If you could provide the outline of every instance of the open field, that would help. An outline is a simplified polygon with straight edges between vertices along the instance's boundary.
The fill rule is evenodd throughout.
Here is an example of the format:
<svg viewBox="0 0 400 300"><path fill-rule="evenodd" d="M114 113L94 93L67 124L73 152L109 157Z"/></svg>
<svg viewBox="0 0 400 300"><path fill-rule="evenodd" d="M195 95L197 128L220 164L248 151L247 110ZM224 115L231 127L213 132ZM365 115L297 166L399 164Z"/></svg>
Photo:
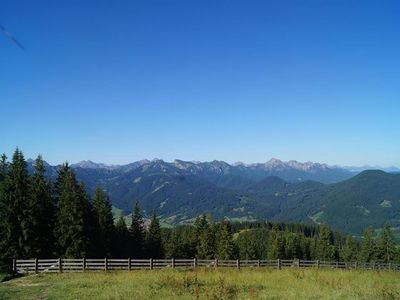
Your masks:
<svg viewBox="0 0 400 300"><path fill-rule="evenodd" d="M194 271L166 270L140 271L125 272L125 271L104 273L100 272L49 274L33 275L14 279L0 284L0 299L161 299L165 300L170 299L400 299L400 273L385 271L356 271L301 269L286 269L282 270L262 269L233 270L225 269L211 270L199 269Z"/></svg>

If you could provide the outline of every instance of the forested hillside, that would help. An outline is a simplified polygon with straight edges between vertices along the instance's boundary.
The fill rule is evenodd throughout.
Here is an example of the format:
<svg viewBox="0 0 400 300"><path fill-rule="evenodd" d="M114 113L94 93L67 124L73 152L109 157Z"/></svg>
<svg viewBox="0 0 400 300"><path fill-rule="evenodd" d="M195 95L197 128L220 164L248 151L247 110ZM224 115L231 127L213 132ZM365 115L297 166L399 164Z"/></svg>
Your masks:
<svg viewBox="0 0 400 300"><path fill-rule="evenodd" d="M97 186L102 186L108 195L113 206L129 214L135 201L139 201L145 215L149 218L152 211L157 210L164 224L184 224L192 222L201 213L210 213L217 219L225 217L235 221L256 220L269 220L315 224L326 223L336 230L361 235L364 228L370 225L380 229L387 220L396 228L400 226L398 215L400 214L400 175L376 171L365 171L351 178L351 172L342 169L314 163L283 162L275 159L263 164L246 165L242 164L231 165L221 161L204 162L189 162L177 160L171 163L160 160L145 160L122 166L112 166L86 161L70 166L79 180L85 183L86 190L92 195ZM46 175L54 181L61 166L54 167L44 163L46 167ZM35 170L31 159L28 163L29 174Z"/></svg>
<svg viewBox="0 0 400 300"><path fill-rule="evenodd" d="M91 198L87 195L84 184L78 181L73 170L66 164L59 169L54 183L45 177L45 165L40 155L35 161L33 174L29 175L26 161L21 151L17 149L10 163L3 154L0 163L0 259L2 268L9 268L12 258L91 257L131 257L138 258L147 257L158 258L167 257L217 259L260 259L293 258L354 261L398 261L399 255L389 223L386 224L377 240L371 227L365 230L364 239L360 242L350 236L346 236L333 231L326 225L319 226L283 223L259 222L232 223L224 217L214 221L212 217L201 214L195 218L193 224L180 226L173 228L161 228L158 216L154 209L149 223L145 223L139 201L132 208L132 223L127 227L122 213L116 221L113 217L111 203L106 193L99 185ZM258 191L263 195L281 196L270 192L271 189L296 194L297 189L315 189L321 185L310 182L290 184L276 177L270 177L248 192Z"/></svg>

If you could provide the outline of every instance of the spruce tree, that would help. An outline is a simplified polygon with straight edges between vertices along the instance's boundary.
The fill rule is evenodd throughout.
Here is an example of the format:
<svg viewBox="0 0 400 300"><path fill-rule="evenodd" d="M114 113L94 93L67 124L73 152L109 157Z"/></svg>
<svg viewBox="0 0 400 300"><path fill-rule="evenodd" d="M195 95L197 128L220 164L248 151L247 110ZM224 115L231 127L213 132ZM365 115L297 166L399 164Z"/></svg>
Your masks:
<svg viewBox="0 0 400 300"><path fill-rule="evenodd" d="M2 188L0 216L2 225L2 239L0 242L0 254L3 261L10 262L12 258L25 258L29 257L31 251L31 247L29 243L30 235L28 218L29 210L29 195L28 191L29 179L26 162L21 151L17 148L13 154L12 161L8 169L7 176L3 179ZM2 164L2 168L5 168L3 155Z"/></svg>
<svg viewBox="0 0 400 300"><path fill-rule="evenodd" d="M112 207L108 198L100 187L96 187L95 193L93 201L94 215L96 219L95 223L98 233L98 242L97 244L98 248L97 252L98 256L105 257L110 257L111 255L112 240L114 233L114 221L112 213Z"/></svg>
<svg viewBox="0 0 400 300"><path fill-rule="evenodd" d="M234 245L232 241L232 235L231 231L230 224L227 220L223 219L219 225L218 228L216 236L216 258L223 260L228 260L233 258L234 252Z"/></svg>
<svg viewBox="0 0 400 300"><path fill-rule="evenodd" d="M153 213L147 234L146 235L146 247L147 251L146 252L149 256L151 258L162 258L163 256L162 240L161 235L161 230L160 226L159 221L155 212L153 212Z"/></svg>
<svg viewBox="0 0 400 300"><path fill-rule="evenodd" d="M364 232L363 238L361 242L361 247L359 255L359 261L362 262L370 262L375 260L376 258L376 244L374 239L373 238L374 230L370 225Z"/></svg>
<svg viewBox="0 0 400 300"><path fill-rule="evenodd" d="M113 257L115 254L115 257L120 258L125 258L129 257L129 233L125 220L124 216L121 212L121 214L115 226L115 236L113 246Z"/></svg>
<svg viewBox="0 0 400 300"><path fill-rule="evenodd" d="M39 155L35 162L35 171L30 181L29 188L29 212L27 218L28 218L30 234L29 244L31 249L30 256L40 258L47 258L52 256L53 252L52 246L54 245L53 232L55 217L55 208L51 193L52 189L51 182L45 178L45 167L41 156Z"/></svg>
<svg viewBox="0 0 400 300"><path fill-rule="evenodd" d="M197 249L197 257L201 259L213 259L215 256L215 234L212 221L208 220L204 225L203 223L204 226L200 233L198 246Z"/></svg>
<svg viewBox="0 0 400 300"><path fill-rule="evenodd" d="M327 261L331 261L335 259L336 254L335 253L335 246L333 245L332 238L332 234L328 227L325 225L320 226L320 228L317 243L316 255L319 260Z"/></svg>
<svg viewBox="0 0 400 300"><path fill-rule="evenodd" d="M284 252L284 246L281 233L279 230L279 228L275 223L272 227L272 229L270 234L269 245L267 249L267 257L270 259L274 259L283 258Z"/></svg>
<svg viewBox="0 0 400 300"><path fill-rule="evenodd" d="M396 253L396 247L392 231L390 225L387 221L384 226L378 241L377 249L378 253L377 254L379 259L385 263L391 262L394 260Z"/></svg>
<svg viewBox="0 0 400 300"><path fill-rule="evenodd" d="M260 258L257 255L257 238L253 231L246 231L241 233L240 233L237 239L236 238L236 243L239 253L239 255L240 259L249 260Z"/></svg>
<svg viewBox="0 0 400 300"><path fill-rule="evenodd" d="M6 200L5 182L8 175L8 165L7 156L4 154L2 154L0 160L0 271L9 271L10 267L10 257L8 257L6 250L8 246L7 243L7 235L8 237L7 231L9 227L8 220L9 209L8 203Z"/></svg>
<svg viewBox="0 0 400 300"><path fill-rule="evenodd" d="M62 166L57 179L57 187L58 193L57 197L58 201L58 207L55 230L56 241L58 248L58 255L67 258L76 258L85 257L88 253L89 246L88 225L87 219L89 206L87 197L82 189L84 188L78 185L74 174L66 164Z"/></svg>
<svg viewBox="0 0 400 300"><path fill-rule="evenodd" d="M143 227L144 223L140 207L138 201L136 201L133 209L132 216L132 221L129 229L130 239L129 247L130 249L130 257L135 258L141 258L144 256L145 240L145 232Z"/></svg>
<svg viewBox="0 0 400 300"><path fill-rule="evenodd" d="M355 239L351 236L349 234L346 238L345 243L342 250L341 251L341 258L346 262L351 262L356 260L357 258L357 243Z"/></svg>

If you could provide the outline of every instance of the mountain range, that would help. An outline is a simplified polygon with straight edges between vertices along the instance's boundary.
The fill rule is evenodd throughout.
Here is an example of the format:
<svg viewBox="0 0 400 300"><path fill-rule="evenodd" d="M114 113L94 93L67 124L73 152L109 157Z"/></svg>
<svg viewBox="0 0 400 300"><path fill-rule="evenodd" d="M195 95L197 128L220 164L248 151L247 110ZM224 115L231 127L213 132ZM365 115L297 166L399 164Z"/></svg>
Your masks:
<svg viewBox="0 0 400 300"><path fill-rule="evenodd" d="M139 161L124 165L109 165L85 161L71 165L80 180L84 182L89 193L92 193L96 186L100 185L106 190L114 207L123 210L126 214L130 213L134 201L138 200L147 215L153 210L157 211L164 223L175 224L190 222L200 213L210 213L216 218L227 217L233 220L265 220L310 223L327 223L334 229L359 235L368 225L380 228L386 220L396 227L400 225L400 174L388 173L378 170L369 170L358 173L342 168L318 163L290 161L286 162L276 159L272 159L266 163L246 164L242 163L230 164L223 161L201 162L193 162L178 160L171 162L156 159ZM46 164L48 177L55 178L59 167ZM28 160L28 168L32 171L33 160Z"/></svg>

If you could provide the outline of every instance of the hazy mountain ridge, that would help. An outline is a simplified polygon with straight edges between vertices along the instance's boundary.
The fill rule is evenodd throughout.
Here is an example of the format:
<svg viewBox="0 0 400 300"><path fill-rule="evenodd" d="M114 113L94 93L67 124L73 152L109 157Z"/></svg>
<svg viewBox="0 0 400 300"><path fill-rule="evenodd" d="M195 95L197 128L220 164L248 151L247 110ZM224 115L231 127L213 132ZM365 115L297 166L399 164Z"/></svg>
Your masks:
<svg viewBox="0 0 400 300"><path fill-rule="evenodd" d="M155 209L165 221L173 224L185 222L202 213L210 213L219 218L224 216L240 220L266 219L292 222L315 223L326 222L334 228L359 234L362 229L369 225L380 227L387 220L391 221L393 226L399 226L400 202L400 175L392 174L381 171L365 171L353 177L351 172L340 168L316 163L300 163L295 161L285 162L273 159L266 163L246 165L242 163L231 165L223 161L201 162L191 162L179 160L168 162L156 159L151 161L145 160L121 166L111 166L88 161L71 165L80 180L84 182L90 194L97 185L102 185L109 195L113 205L129 213L135 200L139 200L147 215ZM59 166L47 166L47 175L55 179ZM28 165L31 173L33 161L29 161Z"/></svg>

